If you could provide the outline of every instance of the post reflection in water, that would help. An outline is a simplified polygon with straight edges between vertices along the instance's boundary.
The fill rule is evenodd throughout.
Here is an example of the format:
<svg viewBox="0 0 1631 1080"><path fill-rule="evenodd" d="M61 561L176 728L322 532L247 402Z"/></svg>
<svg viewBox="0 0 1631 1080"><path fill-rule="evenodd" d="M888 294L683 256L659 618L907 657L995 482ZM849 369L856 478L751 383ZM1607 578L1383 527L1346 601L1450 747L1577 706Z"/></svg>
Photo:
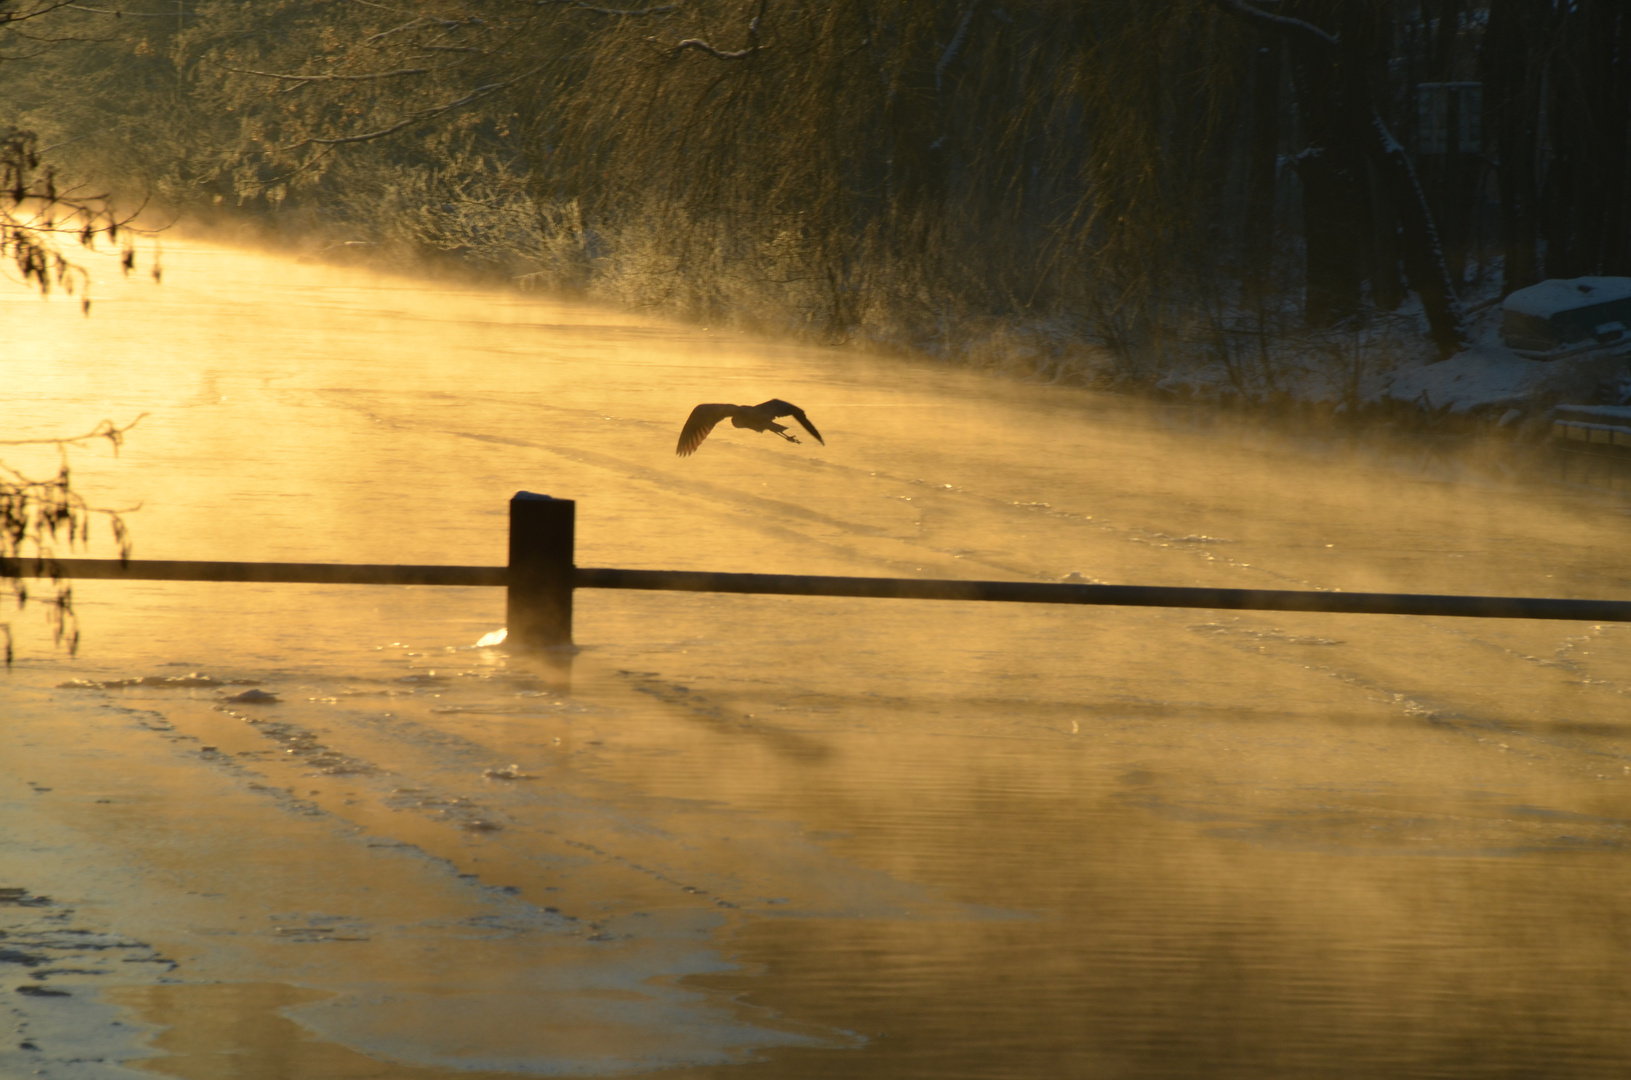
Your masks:
<svg viewBox="0 0 1631 1080"><path fill-rule="evenodd" d="M510 645L507 650L510 656L509 669L514 673L529 672L540 688L559 695L569 695L572 689L572 671L577 649L572 646L538 647L523 647Z"/></svg>
<svg viewBox="0 0 1631 1080"><path fill-rule="evenodd" d="M84 582L75 590L85 645L69 658L24 618L21 660L0 686L11 744L0 762L0 807L33 842L0 844L0 881L52 896L68 925L142 943L175 969L50 976L44 982L125 1010L132 1067L180 1077L614 1075L817 1077L1623 1076L1631 1065L1629 630L1627 626L579 590L573 651L508 652L502 589ZM9 297L16 343L3 374L30 407L20 438L149 413L118 458L76 450L75 480L97 504L131 505L138 558L504 564L507 500L521 488L576 499L580 565L727 571L1626 598L1624 496L1473 445L1459 455L1192 423L1178 410L654 322L615 313L209 248L167 245L163 287L107 279L92 320L70 306ZM819 418L826 445L728 438L676 459L675 425L708 398L795 400ZM227 701L252 685L277 701Z"/></svg>

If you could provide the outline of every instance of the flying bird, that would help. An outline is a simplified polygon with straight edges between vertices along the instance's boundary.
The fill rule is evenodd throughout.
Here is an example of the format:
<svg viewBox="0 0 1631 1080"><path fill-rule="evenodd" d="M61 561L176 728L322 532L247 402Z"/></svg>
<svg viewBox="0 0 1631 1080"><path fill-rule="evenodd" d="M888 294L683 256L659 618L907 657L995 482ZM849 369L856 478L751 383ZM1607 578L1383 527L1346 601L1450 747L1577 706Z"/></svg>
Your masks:
<svg viewBox="0 0 1631 1080"><path fill-rule="evenodd" d="M698 405L692 411L683 428L678 441L676 452L680 457L694 453L716 425L728 417L734 427L751 429L760 432L770 431L795 444L800 441L796 436L786 434L787 426L775 422L779 417L791 416L824 446L824 439L799 407L778 399L773 399L757 405L747 406L719 403Z"/></svg>

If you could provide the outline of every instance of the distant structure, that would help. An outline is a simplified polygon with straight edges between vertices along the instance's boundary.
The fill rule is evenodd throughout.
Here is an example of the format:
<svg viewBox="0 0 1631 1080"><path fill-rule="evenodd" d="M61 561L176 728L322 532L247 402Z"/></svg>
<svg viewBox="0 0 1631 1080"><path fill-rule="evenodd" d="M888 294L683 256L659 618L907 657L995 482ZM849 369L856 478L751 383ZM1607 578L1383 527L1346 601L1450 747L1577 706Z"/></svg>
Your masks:
<svg viewBox="0 0 1631 1080"><path fill-rule="evenodd" d="M1502 304L1504 320L1500 333L1505 344L1519 355L1532 360L1551 360L1604 349L1606 355L1631 347L1631 277L1580 277L1572 279L1549 279L1508 294Z"/></svg>
<svg viewBox="0 0 1631 1080"><path fill-rule="evenodd" d="M734 427L745 428L760 432L770 431L795 444L801 440L786 433L788 427L775 422L778 417L791 416L824 446L824 439L799 407L778 399L773 399L757 405L747 406L719 403L698 405L692 411L683 428L678 441L676 452L679 456L688 456L696 450L719 422L729 417Z"/></svg>

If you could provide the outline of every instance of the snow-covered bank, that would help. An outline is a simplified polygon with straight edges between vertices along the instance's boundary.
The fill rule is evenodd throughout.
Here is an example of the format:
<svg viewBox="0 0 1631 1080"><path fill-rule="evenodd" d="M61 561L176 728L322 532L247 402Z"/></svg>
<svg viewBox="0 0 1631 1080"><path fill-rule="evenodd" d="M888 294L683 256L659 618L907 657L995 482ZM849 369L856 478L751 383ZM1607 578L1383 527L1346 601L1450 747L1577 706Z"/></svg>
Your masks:
<svg viewBox="0 0 1631 1080"><path fill-rule="evenodd" d="M1259 403L1267 406L1327 410L1334 414L1384 413L1393 424L1416 414L1423 422L1438 424L1450 417L1532 435L1546 432L1555 407L1566 404L1618 406L1631 401L1631 342L1578 352L1550 360L1531 359L1510 348L1501 338L1502 308L1492 301L1484 301L1469 319L1472 346L1447 360L1438 360L1425 336L1415 332L1413 311L1366 328L1305 337L1300 349L1277 347L1268 361L1245 372L1222 363L1180 363L1153 384L1158 393L1199 401Z"/></svg>

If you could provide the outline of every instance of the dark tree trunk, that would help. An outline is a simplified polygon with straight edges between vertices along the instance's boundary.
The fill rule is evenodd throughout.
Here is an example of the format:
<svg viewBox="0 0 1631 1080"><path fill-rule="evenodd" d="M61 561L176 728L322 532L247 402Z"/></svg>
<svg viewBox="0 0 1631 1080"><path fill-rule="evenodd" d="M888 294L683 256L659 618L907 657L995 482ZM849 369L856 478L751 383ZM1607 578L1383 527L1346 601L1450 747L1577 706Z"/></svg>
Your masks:
<svg viewBox="0 0 1631 1080"><path fill-rule="evenodd" d="M1538 148L1539 84L1531 43L1540 31L1532 0L1492 0L1482 60L1486 122L1494 143L1500 211L1500 246L1503 256L1503 295L1540 281L1537 251L1537 201L1536 168Z"/></svg>
<svg viewBox="0 0 1631 1080"><path fill-rule="evenodd" d="M1368 125L1370 154L1389 189L1391 198L1400 213L1403 263L1409 282L1421 297L1433 340L1439 349L1441 359L1446 359L1467 347L1462 309L1454 290L1445 264L1435 225L1408 154L1393 136L1380 116L1373 111Z"/></svg>
<svg viewBox="0 0 1631 1080"><path fill-rule="evenodd" d="M1321 154L1308 154L1307 173L1323 184L1327 166L1336 178L1351 177L1350 199L1343 209L1347 221L1369 223L1371 203L1363 182L1366 160L1381 178L1400 220L1401 251L1406 275L1422 299L1431 335L1443 359L1467 347L1463 315L1445 266L1439 233L1410 159L1381 116L1364 59L1374 53L1376 7L1362 0L1332 0L1296 5L1294 17L1270 13L1244 0L1213 0L1224 9L1283 35L1291 52L1300 108L1307 122L1312 149L1331 152L1329 162L1315 164ZM1310 250L1310 300L1315 299L1316 235L1321 245L1347 243L1336 225L1307 237ZM1320 258L1321 288L1338 291L1346 287L1322 254ZM1333 12L1344 33L1340 38L1302 15ZM1361 244L1356 236L1349 251L1353 266L1360 262ZM1318 201L1328 197L1324 191L1315 194ZM1326 86L1335 93L1319 93Z"/></svg>
<svg viewBox="0 0 1631 1080"><path fill-rule="evenodd" d="M1358 210L1367 200L1356 182L1351 161L1343 162L1328 148L1314 147L1297 156L1296 167L1303 189L1303 226L1306 255L1306 285L1304 317L1309 327L1326 328L1359 312L1361 304L1362 227Z"/></svg>
<svg viewBox="0 0 1631 1080"><path fill-rule="evenodd" d="M1579 46L1577 62L1584 115L1577 126L1580 169L1579 198L1571 225L1578 251L1578 264L1590 273L1615 274L1631 271L1628 230L1628 142L1631 138L1631 24L1631 14L1623 0L1583 0L1573 14Z"/></svg>
<svg viewBox="0 0 1631 1080"><path fill-rule="evenodd" d="M1364 236L1366 255L1364 273L1371 285L1371 302L1380 310L1393 311L1405 300L1405 284L1400 272L1402 259L1398 212L1389 189L1371 156L1362 149L1364 189L1369 198L1368 217L1371 226ZM1397 29L1391 4L1361 7L1347 6L1344 10L1343 42L1347 52L1348 107L1367 107L1386 98L1385 79Z"/></svg>
<svg viewBox="0 0 1631 1080"><path fill-rule="evenodd" d="M1603 58L1607 67L1604 80L1605 94L1604 125L1607 175L1605 179L1606 216L1605 243L1601 261L1602 272L1614 274L1631 274L1631 10L1623 4L1609 5L1598 0L1597 7L1610 24L1604 27L1602 38Z"/></svg>
<svg viewBox="0 0 1631 1080"><path fill-rule="evenodd" d="M1344 116L1351 107L1351 86L1342 65L1332 63L1330 51L1322 42L1293 37L1287 43L1307 148L1294 159L1303 190L1303 217L1307 275L1304 319L1311 327L1327 327L1359 313L1362 307L1363 266L1370 205L1362 153ZM1330 16L1334 0L1306 0L1296 8L1303 14Z"/></svg>
<svg viewBox="0 0 1631 1080"><path fill-rule="evenodd" d="M1581 0L1553 15L1555 29L1550 38L1552 61L1546 68L1550 154L1541 203L1547 275L1557 277L1631 272L1631 214L1626 205L1631 196L1631 54L1631 14L1622 0Z"/></svg>
<svg viewBox="0 0 1631 1080"><path fill-rule="evenodd" d="M1246 293L1254 304L1263 299L1271 270L1274 245L1274 215L1277 181L1280 129L1279 124L1282 70L1281 65L1281 44L1277 36L1263 33L1253 59L1245 235Z"/></svg>
<svg viewBox="0 0 1631 1080"><path fill-rule="evenodd" d="M1582 145L1580 113L1584 89L1577 63L1575 35L1567 13L1556 13L1549 36L1550 58L1544 70L1545 145L1541 162L1543 169L1538 201L1540 231L1544 244L1544 274L1548 277L1575 277L1583 272L1572 225L1577 200L1581 197L1580 174L1585 163L1579 160Z"/></svg>
<svg viewBox="0 0 1631 1080"><path fill-rule="evenodd" d="M1458 285L1465 283L1473 216L1476 211L1477 161L1471 155L1453 150L1423 161L1423 171L1428 176L1427 186L1437 197L1430 199L1434 210L1434 219L1440 230L1446 271L1452 283ZM1453 148L1459 139L1457 126L1452 119L1449 129L1449 143ZM1452 118L1458 110L1451 108Z"/></svg>
<svg viewBox="0 0 1631 1080"><path fill-rule="evenodd" d="M1371 282L1373 302L1381 311L1395 311L1405 300L1405 283L1400 273L1402 255L1398 213L1380 174L1372 164L1370 170L1373 227L1370 238L1371 254L1367 267Z"/></svg>

